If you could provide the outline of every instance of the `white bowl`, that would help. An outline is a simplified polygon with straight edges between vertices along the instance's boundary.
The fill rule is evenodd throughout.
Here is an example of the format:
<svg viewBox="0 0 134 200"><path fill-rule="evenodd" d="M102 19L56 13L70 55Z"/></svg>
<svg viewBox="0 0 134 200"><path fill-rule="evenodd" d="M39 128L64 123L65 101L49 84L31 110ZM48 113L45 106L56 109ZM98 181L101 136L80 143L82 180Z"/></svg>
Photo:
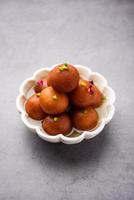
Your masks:
<svg viewBox="0 0 134 200"><path fill-rule="evenodd" d="M78 143L85 139L89 139L94 137L100 133L103 129L107 123L109 123L113 116L115 111L114 105L113 105L115 101L115 94L112 88L108 86L107 80L101 75L99 73L93 72L88 68L84 66L80 65L74 65L78 70L82 78L93 80L95 84L106 97L106 99L100 107L96 109L99 115L99 120L98 124L93 130L87 131L82 131L76 130L74 127L68 136L65 136L61 134L54 136L48 135L43 129L41 123L41 121L37 121L30 118L26 112L24 106L25 102L27 99L29 97L34 93L33 88L35 81L40 79L43 77L47 76L48 72L54 67L57 65L55 65L50 68L43 68L41 69L36 71L33 75L33 76L25 80L20 87L19 92L19 94L16 100L17 109L21 114L21 118L25 125L32 131L36 133L40 137L44 140L54 143L61 142L68 144L73 144ZM74 131L77 131L77 134L74 134Z"/></svg>

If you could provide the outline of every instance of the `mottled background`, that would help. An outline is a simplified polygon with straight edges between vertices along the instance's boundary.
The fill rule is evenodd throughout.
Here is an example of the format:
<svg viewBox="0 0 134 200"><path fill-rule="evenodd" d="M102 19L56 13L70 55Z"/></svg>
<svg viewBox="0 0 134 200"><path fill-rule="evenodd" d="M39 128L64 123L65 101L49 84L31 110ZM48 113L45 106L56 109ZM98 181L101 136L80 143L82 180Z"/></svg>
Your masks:
<svg viewBox="0 0 134 200"><path fill-rule="evenodd" d="M90 200L134 200L134 132L133 128L134 124L134 56L134 0L128 0L49 0L25 0L21 1L17 0L0 0L0 104L0 200ZM37 69L44 66L49 66L61 62L67 62L81 64L91 67L95 71L102 73L109 80L109 84L115 89L117 96L115 117L100 135L90 141L85 141L77 145L51 144L43 141L39 138L28 131L21 121L20 117L16 110L15 102L19 86L25 78L29 77Z"/></svg>

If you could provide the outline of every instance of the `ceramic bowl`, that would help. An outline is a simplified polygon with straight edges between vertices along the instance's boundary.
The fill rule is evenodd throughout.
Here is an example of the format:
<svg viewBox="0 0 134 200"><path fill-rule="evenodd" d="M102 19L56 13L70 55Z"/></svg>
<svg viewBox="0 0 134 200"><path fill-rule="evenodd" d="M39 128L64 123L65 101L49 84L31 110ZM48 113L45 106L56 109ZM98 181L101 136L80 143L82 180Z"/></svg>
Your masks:
<svg viewBox="0 0 134 200"><path fill-rule="evenodd" d="M17 108L21 115L21 118L23 122L30 130L34 132L40 137L44 140L53 143L62 142L66 144L73 144L78 143L85 139L90 139L98 135L104 128L106 124L108 124L113 117L115 110L114 104L115 100L115 94L112 88L108 86L107 80L100 74L96 72L92 72L90 68L80 65L74 65L78 70L82 78L93 80L95 84L100 90L106 98L103 102L103 103L100 107L96 109L99 115L99 121L96 127L93 129L89 131L84 131L76 130L74 127L72 130L67 136L65 136L61 134L54 136L48 135L42 128L41 121L37 121L30 118L26 112L24 106L24 105L26 101L34 92L33 87L36 81L43 78L44 77L46 77L49 72L52 68L56 66L57 65L55 65L50 68L42 68L36 71L33 75L33 76L25 80L20 87L19 92L19 94L16 100L16 102Z"/></svg>

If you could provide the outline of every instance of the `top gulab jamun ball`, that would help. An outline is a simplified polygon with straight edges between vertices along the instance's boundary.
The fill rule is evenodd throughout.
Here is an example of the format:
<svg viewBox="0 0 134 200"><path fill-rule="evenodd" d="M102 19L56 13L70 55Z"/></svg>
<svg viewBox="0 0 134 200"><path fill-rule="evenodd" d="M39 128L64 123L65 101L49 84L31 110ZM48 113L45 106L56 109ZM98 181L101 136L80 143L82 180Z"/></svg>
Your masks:
<svg viewBox="0 0 134 200"><path fill-rule="evenodd" d="M70 99L72 103L76 106L81 107L86 107L88 106L97 107L101 106L103 98L103 96L99 89L97 88L93 82L94 81L83 80L79 80L79 82L77 86L70 94Z"/></svg>
<svg viewBox="0 0 134 200"><path fill-rule="evenodd" d="M75 89L78 83L79 79L79 73L77 69L72 65L68 64L61 64L57 66L49 72L48 77L48 81L47 79L48 86L51 86L58 91L61 92L65 93L70 92Z"/></svg>

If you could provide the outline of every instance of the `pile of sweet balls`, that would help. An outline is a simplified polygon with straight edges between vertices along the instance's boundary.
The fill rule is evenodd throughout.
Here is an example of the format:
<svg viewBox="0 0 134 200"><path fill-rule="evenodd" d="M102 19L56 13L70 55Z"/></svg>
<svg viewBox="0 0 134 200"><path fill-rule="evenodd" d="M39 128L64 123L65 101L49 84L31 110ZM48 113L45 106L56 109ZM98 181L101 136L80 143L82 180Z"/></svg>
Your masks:
<svg viewBox="0 0 134 200"><path fill-rule="evenodd" d="M25 109L29 116L30 117L35 120L42 120L42 127L48 134L53 135L62 134L66 135L70 132L73 127L79 130L90 130L96 127L99 118L97 113L95 109L101 105L103 101L103 95L97 87L92 80L85 80L81 79L78 70L72 65L67 63L58 65L51 70L48 74L48 76L36 82L34 88L35 93L26 101L25 105Z"/></svg>

